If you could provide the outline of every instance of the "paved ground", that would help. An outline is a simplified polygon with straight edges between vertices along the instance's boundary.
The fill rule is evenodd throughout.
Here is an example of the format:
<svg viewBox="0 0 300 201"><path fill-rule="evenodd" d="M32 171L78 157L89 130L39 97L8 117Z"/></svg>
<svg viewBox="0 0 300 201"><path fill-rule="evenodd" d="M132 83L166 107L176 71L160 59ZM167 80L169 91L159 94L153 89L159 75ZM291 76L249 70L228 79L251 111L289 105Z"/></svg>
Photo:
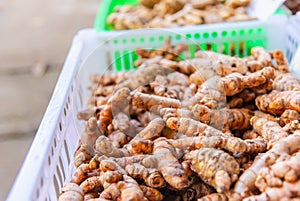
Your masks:
<svg viewBox="0 0 300 201"><path fill-rule="evenodd" d="M93 26L93 22L100 2L100 0L64 0L66 1L54 0L49 1L43 0L31 0L27 1L19 0L0 0L0 7L0 75L0 182L0 200L4 200L26 155L52 93L55 84L69 48L73 37L80 29Z"/></svg>

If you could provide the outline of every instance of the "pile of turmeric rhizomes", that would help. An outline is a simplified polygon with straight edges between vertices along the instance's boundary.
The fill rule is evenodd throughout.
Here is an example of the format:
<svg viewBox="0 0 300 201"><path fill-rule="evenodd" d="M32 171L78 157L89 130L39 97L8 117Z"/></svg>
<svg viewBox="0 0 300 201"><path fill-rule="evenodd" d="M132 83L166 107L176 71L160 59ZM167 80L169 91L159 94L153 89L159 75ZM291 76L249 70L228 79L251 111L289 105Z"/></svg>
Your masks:
<svg viewBox="0 0 300 201"><path fill-rule="evenodd" d="M197 51L194 59L178 59L188 47L183 44L173 46L168 39L164 46L155 50L136 49L136 53L141 57L134 64L138 66L135 71L89 76L92 83L90 89L92 94L89 100L87 109L78 113L78 119L86 121L86 128L82 135L73 161L77 168L70 182L63 187L58 200L95 200L99 201L114 200L170 200L175 201L186 200L300 200L300 134L299 123L300 101L300 81L290 73L288 63L283 52L279 50L267 51L259 46L251 49L251 56L243 58L233 57L208 51Z"/></svg>
<svg viewBox="0 0 300 201"><path fill-rule="evenodd" d="M253 20L256 18L250 16L247 12L247 8L250 4L252 0L177 0L139 0L137 6L125 5L116 7L112 13L107 17L107 24L112 26L116 30L118 30L148 28L154 28L173 27L193 25L206 24L225 22L233 22Z"/></svg>

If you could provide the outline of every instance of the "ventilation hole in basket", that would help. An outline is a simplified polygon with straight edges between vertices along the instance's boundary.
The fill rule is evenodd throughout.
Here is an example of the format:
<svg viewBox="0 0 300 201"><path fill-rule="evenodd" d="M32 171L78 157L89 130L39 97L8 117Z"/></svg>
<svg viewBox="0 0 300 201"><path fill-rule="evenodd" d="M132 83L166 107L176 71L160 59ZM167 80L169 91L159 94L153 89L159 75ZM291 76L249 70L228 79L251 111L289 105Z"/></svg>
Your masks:
<svg viewBox="0 0 300 201"><path fill-rule="evenodd" d="M61 181L64 181L66 177L64 169L65 169L62 161L61 157L59 157L59 161L60 169L61 169L63 178L62 177L63 180Z"/></svg>
<svg viewBox="0 0 300 201"><path fill-rule="evenodd" d="M55 149L57 145L57 141L55 137L54 139L54 144L53 142Z"/></svg>
<svg viewBox="0 0 300 201"><path fill-rule="evenodd" d="M124 38L122 41L123 44L126 44L127 42L126 38L125 40Z"/></svg>
<svg viewBox="0 0 300 201"><path fill-rule="evenodd" d="M219 35L218 34L217 32L212 32L212 37L215 38Z"/></svg>
<svg viewBox="0 0 300 201"><path fill-rule="evenodd" d="M253 29L249 29L248 31L248 35L249 33L250 35L253 34L254 30L253 32Z"/></svg>
<svg viewBox="0 0 300 201"><path fill-rule="evenodd" d="M154 37L150 37L149 41L152 42L156 41L155 40L155 38Z"/></svg>
<svg viewBox="0 0 300 201"><path fill-rule="evenodd" d="M120 52L119 51L115 51L114 54L114 59L115 63L116 71L122 71L122 63L120 57Z"/></svg>
<svg viewBox="0 0 300 201"><path fill-rule="evenodd" d="M190 39L192 36L191 34L186 34L186 38Z"/></svg>
<svg viewBox="0 0 300 201"><path fill-rule="evenodd" d="M203 35L203 38L207 39L209 37L209 33L205 32Z"/></svg>
<svg viewBox="0 0 300 201"><path fill-rule="evenodd" d="M263 29L262 28L258 28L257 31L258 34L262 34L263 33Z"/></svg>
<svg viewBox="0 0 300 201"><path fill-rule="evenodd" d="M176 34L176 38L175 36L176 40L181 40L182 36L178 34L177 36Z"/></svg>
<svg viewBox="0 0 300 201"><path fill-rule="evenodd" d="M243 36L245 35L245 30L241 29L243 30L240 30L240 35Z"/></svg>
<svg viewBox="0 0 300 201"><path fill-rule="evenodd" d="M130 69L131 64L130 66L130 64L129 51L124 51L123 54L123 59L122 57L125 71L129 71Z"/></svg>
<svg viewBox="0 0 300 201"><path fill-rule="evenodd" d="M59 124L59 130L62 131L62 125L60 121Z"/></svg>
<svg viewBox="0 0 300 201"><path fill-rule="evenodd" d="M145 38L142 37L139 39L141 43L144 43L145 42Z"/></svg>
<svg viewBox="0 0 300 201"><path fill-rule="evenodd" d="M36 189L36 199L37 201L40 195L40 193L39 189Z"/></svg>
<svg viewBox="0 0 300 201"><path fill-rule="evenodd" d="M70 103L66 102L66 107L67 111L69 108L69 104Z"/></svg>
<svg viewBox="0 0 300 201"><path fill-rule="evenodd" d="M51 145L51 150L50 148L51 152L51 156L54 156L54 149Z"/></svg>
<svg viewBox="0 0 300 201"><path fill-rule="evenodd" d="M164 36L159 36L158 40L159 38L159 41L163 41L164 40Z"/></svg>
<svg viewBox="0 0 300 201"><path fill-rule="evenodd" d="M60 186L55 175L53 175L54 189L55 189L56 197L58 197L60 192L59 193Z"/></svg>
<svg viewBox="0 0 300 201"><path fill-rule="evenodd" d="M66 110L66 108L64 108L64 116L66 116L67 115Z"/></svg>
<svg viewBox="0 0 300 201"><path fill-rule="evenodd" d="M232 31L231 32L231 36L236 36L236 34L237 34L235 30L234 30Z"/></svg>
<svg viewBox="0 0 300 201"><path fill-rule="evenodd" d="M119 41L116 39L112 42L115 44L118 44Z"/></svg>
<svg viewBox="0 0 300 201"><path fill-rule="evenodd" d="M51 163L51 158L52 157L48 156L48 164L50 167Z"/></svg>
<svg viewBox="0 0 300 201"><path fill-rule="evenodd" d="M198 33L194 34L194 38L197 39L201 38L200 37L200 35L201 34Z"/></svg>
<svg viewBox="0 0 300 201"><path fill-rule="evenodd" d="M225 37L227 36L228 32L226 31L222 31L222 36Z"/></svg>
<svg viewBox="0 0 300 201"><path fill-rule="evenodd" d="M43 177L41 177L40 182L40 187L43 187L44 184Z"/></svg>
<svg viewBox="0 0 300 201"><path fill-rule="evenodd" d="M136 41L135 37L134 39L133 37L131 40L132 43L135 43Z"/></svg>
<svg viewBox="0 0 300 201"><path fill-rule="evenodd" d="M68 164L70 164L70 152L69 154L67 143L65 139L64 142L64 148L66 153Z"/></svg>

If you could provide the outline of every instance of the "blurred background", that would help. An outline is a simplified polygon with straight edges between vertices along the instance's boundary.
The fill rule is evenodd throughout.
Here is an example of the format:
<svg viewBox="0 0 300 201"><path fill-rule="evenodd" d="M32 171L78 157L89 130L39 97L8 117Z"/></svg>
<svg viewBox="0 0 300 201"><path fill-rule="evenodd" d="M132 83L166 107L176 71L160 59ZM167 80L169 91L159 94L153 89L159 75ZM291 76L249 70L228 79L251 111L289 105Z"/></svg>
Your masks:
<svg viewBox="0 0 300 201"><path fill-rule="evenodd" d="M0 5L0 116L0 200L5 200L11 186L19 170L33 139L51 96L56 82L71 44L73 38L80 29L92 27L101 0L91 0L87 1L81 0L53 0L49 1L43 0L1 0Z"/></svg>

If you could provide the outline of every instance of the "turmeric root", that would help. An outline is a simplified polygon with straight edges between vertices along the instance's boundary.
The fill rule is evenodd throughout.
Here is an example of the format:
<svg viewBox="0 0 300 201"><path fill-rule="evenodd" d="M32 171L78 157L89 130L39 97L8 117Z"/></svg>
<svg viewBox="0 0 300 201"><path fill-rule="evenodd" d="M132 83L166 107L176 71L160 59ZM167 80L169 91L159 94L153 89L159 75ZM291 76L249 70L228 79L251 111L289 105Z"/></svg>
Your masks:
<svg viewBox="0 0 300 201"><path fill-rule="evenodd" d="M127 135L126 135L122 132L118 130L116 131L115 131L108 135L108 137L112 142L113 146L117 147L115 148L120 148L124 146L124 145L128 143L129 140Z"/></svg>
<svg viewBox="0 0 300 201"><path fill-rule="evenodd" d="M157 189L149 187L144 185L140 185L140 187L145 197L150 201L159 201L163 200L163 196L164 197Z"/></svg>
<svg viewBox="0 0 300 201"><path fill-rule="evenodd" d="M202 123L202 122L187 118L181 118L171 117L166 121L166 125L171 129L175 130L179 133L183 134L190 137L193 136L222 136L226 137L227 135L220 131L206 124Z"/></svg>
<svg viewBox="0 0 300 201"><path fill-rule="evenodd" d="M174 147L170 144L169 144L165 138L160 138L154 141L153 156L154 157L150 157L146 158L149 161L145 163L145 159L143 161L143 165L148 168L147 164L159 170L168 184L175 189L180 190L181 190L187 187L188 183L188 179L186 174L182 166L176 157L176 151Z"/></svg>
<svg viewBox="0 0 300 201"><path fill-rule="evenodd" d="M61 201L83 201L84 199L84 193L83 191L77 184L73 183L68 183L64 185L59 196L58 200Z"/></svg>
<svg viewBox="0 0 300 201"><path fill-rule="evenodd" d="M234 154L251 153L259 153L265 151L267 147L267 141L263 139L243 140L239 138L231 136L226 137L220 136L201 136L197 137L187 137L174 140L169 140L170 143L175 147L184 150L193 150L203 148L219 148L227 150L230 152Z"/></svg>
<svg viewBox="0 0 300 201"><path fill-rule="evenodd" d="M153 65L149 66L146 66L140 67L136 70L132 72L128 75L128 79L124 80L124 81L117 84L115 88L118 89L126 87L130 89L130 90L134 90L138 88L140 86L148 84L154 81L156 76L159 75L165 75L169 73L171 71L170 70L163 68L157 65Z"/></svg>
<svg viewBox="0 0 300 201"><path fill-rule="evenodd" d="M242 75L237 73L233 73L221 79L223 81L225 90L225 94L228 96L232 96L242 91L243 89L256 87L260 85L265 84L268 80L273 79L275 70L271 67L266 67L259 71L243 76Z"/></svg>
<svg viewBox="0 0 300 201"><path fill-rule="evenodd" d="M162 108L160 111L160 115L162 116L164 121L168 121L166 120L170 118L170 117L174 117L181 118L181 117L188 118L194 118L194 116L192 112L190 110L181 108Z"/></svg>
<svg viewBox="0 0 300 201"><path fill-rule="evenodd" d="M233 190L233 192L230 197L230 199L235 200L241 200L246 197L250 195L258 175L259 170L263 168L271 165L275 163L276 159L286 154L290 155L296 152L300 147L300 133L299 131L295 131L295 133L286 137L274 144L272 148L268 151L265 153L257 157L253 163L238 179Z"/></svg>
<svg viewBox="0 0 300 201"><path fill-rule="evenodd" d="M270 141L272 144L277 141L288 136L288 135L278 123L273 121L268 120L265 118L260 118L255 116L251 118L251 124L253 125L253 129L258 133L264 138Z"/></svg>
<svg viewBox="0 0 300 201"><path fill-rule="evenodd" d="M299 120L299 113L297 111L288 109L286 110L282 113L282 114L279 119L279 122L280 126L285 126L285 125L290 123L294 120Z"/></svg>
<svg viewBox="0 0 300 201"><path fill-rule="evenodd" d="M227 109L215 111L203 105L197 104L192 108L192 111L195 117L197 117L200 121L209 125L214 124L212 123L223 121L226 128L234 130L242 130L250 128L250 119L252 116L251 111L247 109Z"/></svg>
<svg viewBox="0 0 300 201"><path fill-rule="evenodd" d="M79 145L75 152L74 157L74 163L75 167L79 167L80 165L84 163L88 163L92 157L93 153L92 152L91 147L86 144L82 144L80 140Z"/></svg>
<svg viewBox="0 0 300 201"><path fill-rule="evenodd" d="M88 177L87 173L91 171L89 164L81 164L76 170L71 180L72 184L73 183L79 184L78 185Z"/></svg>
<svg viewBox="0 0 300 201"><path fill-rule="evenodd" d="M140 189L139 185L135 180L130 177L126 175L123 175L123 181L118 182L117 185L121 193L120 198L122 200L143 201L146 201L142 190Z"/></svg>
<svg viewBox="0 0 300 201"><path fill-rule="evenodd" d="M300 152L297 152L289 158L286 158L288 159L281 161L277 161L273 166L272 164L271 170L274 174L276 177L281 178L288 182L296 182L300 175Z"/></svg>
<svg viewBox="0 0 300 201"><path fill-rule="evenodd" d="M251 60L247 61L248 67L248 68L250 72L255 72L264 68L264 67L271 66L272 66L272 59L270 53L265 50L264 48L260 47L255 47L251 49L251 55L253 56L254 60ZM247 58L245 59L247 60Z"/></svg>
<svg viewBox="0 0 300 201"><path fill-rule="evenodd" d="M191 164L191 169L198 174L199 177L204 181L215 188L219 193L229 191L230 185L238 179L239 171L239 165L233 157L225 152L217 149L209 148L203 148L198 150L192 151L184 155L184 159L189 161Z"/></svg>
<svg viewBox="0 0 300 201"><path fill-rule="evenodd" d="M120 191L118 187L117 188L117 183L113 183L111 184L106 188L102 191L99 197L104 199L111 200L116 200L118 196L119 198L120 192Z"/></svg>
<svg viewBox="0 0 300 201"><path fill-rule="evenodd" d="M280 92L274 91L269 94L262 95L257 97L255 102L257 107L261 110L261 111L271 113L269 114L281 115L286 109L290 109L295 110L300 113L300 101L299 103L300 97L300 91L286 91Z"/></svg>
<svg viewBox="0 0 300 201"><path fill-rule="evenodd" d="M275 59L277 65L276 66L277 69L282 72L287 73L289 72L289 67L287 59L285 56L284 52L280 50L273 50L275 51L271 51L272 58L274 58L274 61Z"/></svg>
<svg viewBox="0 0 300 201"><path fill-rule="evenodd" d="M152 151L153 142L151 140L147 140L142 138L134 138L134 140L131 140L130 143L121 148L117 148L113 146L112 142L105 136L101 136L96 140L95 147L95 151L106 156L111 157L122 157L131 156L135 154L145 153L143 154L151 153Z"/></svg>
<svg viewBox="0 0 300 201"><path fill-rule="evenodd" d="M112 113L112 108L111 104L106 104L108 105L105 105L103 109L100 111L99 122L99 127L101 132L105 134L106 132L107 134L107 129L108 125L112 123L113 116Z"/></svg>
<svg viewBox="0 0 300 201"><path fill-rule="evenodd" d="M243 200L247 201L264 200L290 200L291 198L300 196L299 190L300 186L300 181L294 182L293 183L287 182L285 181L281 187L267 188L266 191L258 195L254 195L246 198Z"/></svg>
<svg viewBox="0 0 300 201"><path fill-rule="evenodd" d="M165 186L165 181L164 179L157 169L151 168L147 168L140 164L136 163L135 164L127 165L125 168L125 169L130 177L131 176L133 178L142 178L147 186L155 188L161 188Z"/></svg>
<svg viewBox="0 0 300 201"><path fill-rule="evenodd" d="M298 90L299 92L300 88L300 81L296 76L291 73L277 73L277 74L273 82L273 89L279 91L283 91Z"/></svg>
<svg viewBox="0 0 300 201"><path fill-rule="evenodd" d="M85 130L81 135L81 140L83 144L87 144L91 149L93 148L96 140L102 133L101 133L97 123L97 119L95 117L91 117L87 122L87 124Z"/></svg>
<svg viewBox="0 0 300 201"><path fill-rule="evenodd" d="M175 99L162 97L154 95L150 95L142 93L137 91L136 93L135 91L132 97L132 104L138 108L148 110L157 114L159 114L159 110L162 108L168 107L179 108L181 104L180 101Z"/></svg>
<svg viewBox="0 0 300 201"><path fill-rule="evenodd" d="M185 191L182 196L183 201L191 201L196 200L196 199L212 193L215 192L211 187L198 178L197 178Z"/></svg>

